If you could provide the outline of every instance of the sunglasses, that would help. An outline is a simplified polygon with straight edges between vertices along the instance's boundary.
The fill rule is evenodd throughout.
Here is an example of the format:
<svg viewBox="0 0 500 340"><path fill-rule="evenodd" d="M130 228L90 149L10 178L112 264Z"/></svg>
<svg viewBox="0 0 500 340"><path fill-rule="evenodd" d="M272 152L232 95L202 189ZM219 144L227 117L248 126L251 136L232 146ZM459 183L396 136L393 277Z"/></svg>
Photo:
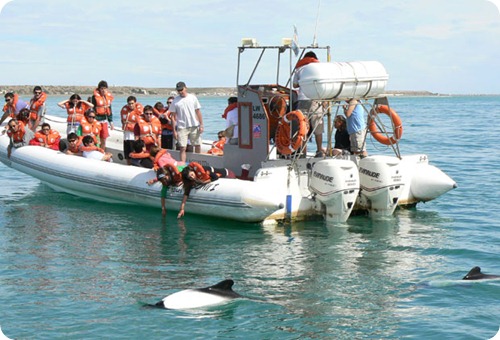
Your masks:
<svg viewBox="0 0 500 340"><path fill-rule="evenodd" d="M153 113L151 112L145 112L144 115L153 115Z"/></svg>
<svg viewBox="0 0 500 340"><path fill-rule="evenodd" d="M172 101L168 101L167 104L172 104Z"/></svg>
<svg viewBox="0 0 500 340"><path fill-rule="evenodd" d="M5 101L6 102L10 102L11 99L10 98L6 98Z"/></svg>
<svg viewBox="0 0 500 340"><path fill-rule="evenodd" d="M35 91L34 93L37 95L40 95L42 92Z"/></svg>
<svg viewBox="0 0 500 340"><path fill-rule="evenodd" d="M14 128L17 127L17 124L13 124L9 125L10 128Z"/></svg>
<svg viewBox="0 0 500 340"><path fill-rule="evenodd" d="M50 131L50 129L48 128L43 128L42 131Z"/></svg>

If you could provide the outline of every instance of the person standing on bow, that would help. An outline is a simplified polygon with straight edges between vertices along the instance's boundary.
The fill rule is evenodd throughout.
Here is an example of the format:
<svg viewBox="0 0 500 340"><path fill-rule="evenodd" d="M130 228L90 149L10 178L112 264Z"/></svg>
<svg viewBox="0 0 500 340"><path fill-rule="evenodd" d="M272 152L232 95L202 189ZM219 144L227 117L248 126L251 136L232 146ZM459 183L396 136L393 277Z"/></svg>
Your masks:
<svg viewBox="0 0 500 340"><path fill-rule="evenodd" d="M295 68L295 72L293 80L293 87L298 89L298 100L296 103L296 109L300 110L308 119L310 129L314 134L317 149L316 152L316 157L320 157L324 155L324 151L322 146L324 129L323 118L323 107L321 102L312 100L303 93L300 88L299 83L303 67L311 63L315 63L319 62L315 53L310 51L305 54L303 58L298 61Z"/></svg>
<svg viewBox="0 0 500 340"><path fill-rule="evenodd" d="M179 94L173 101L169 108L169 110L172 114L173 129L174 137L179 143L180 149L180 160L184 162L186 161L186 149L188 138L194 147L194 151L197 153L201 153L201 135L204 131L203 120L201 110L201 106L196 96L187 92L187 88L185 83L181 81L176 84L176 89Z"/></svg>
<svg viewBox="0 0 500 340"><path fill-rule="evenodd" d="M19 98L17 94L12 92L7 92L4 96L6 102L3 108L3 114L0 120L0 126L8 117L13 118L17 118L18 113L25 108L29 108L28 104Z"/></svg>
<svg viewBox="0 0 500 340"><path fill-rule="evenodd" d="M366 149L366 123L364 115L364 111L363 106L359 104L358 100L354 99L346 100L347 104L348 105L344 105L344 113L347 119L347 130L349 134L350 141L351 147L351 152L354 154L358 154L365 158L368 155Z"/></svg>
<svg viewBox="0 0 500 340"><path fill-rule="evenodd" d="M35 131L39 124L42 118L44 117L46 109L45 102L47 98L47 93L43 92L41 86L35 86L33 90L34 95L31 99L29 105L30 112L29 121L29 126L31 130Z"/></svg>
<svg viewBox="0 0 500 340"><path fill-rule="evenodd" d="M130 153L133 151L133 144L135 140L134 129L136 124L139 120L143 112L143 108L142 104L137 102L136 96L129 96L127 99L127 103L121 110L121 117L122 127L124 135L123 140L123 145L124 157L126 160L128 165L131 165Z"/></svg>
<svg viewBox="0 0 500 340"><path fill-rule="evenodd" d="M100 141L100 147L104 150L106 150L106 139L110 136L109 129L114 130L112 111L112 107L111 105L114 98L110 91L108 89L108 83L102 79L98 84L97 88L94 91L91 102L94 106L95 111L96 115L96 120L101 124Z"/></svg>

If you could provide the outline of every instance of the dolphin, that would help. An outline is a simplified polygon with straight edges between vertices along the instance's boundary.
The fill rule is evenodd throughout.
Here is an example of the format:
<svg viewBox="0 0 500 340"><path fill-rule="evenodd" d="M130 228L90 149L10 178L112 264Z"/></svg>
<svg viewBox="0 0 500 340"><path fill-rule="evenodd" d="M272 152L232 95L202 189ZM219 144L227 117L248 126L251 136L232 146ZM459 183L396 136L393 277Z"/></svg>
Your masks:
<svg viewBox="0 0 500 340"><path fill-rule="evenodd" d="M463 278L463 280L476 280L489 279L493 279L500 278L500 276L498 275L492 275L484 274L481 272L481 268L477 266L474 266Z"/></svg>
<svg viewBox="0 0 500 340"><path fill-rule="evenodd" d="M169 309L184 309L201 308L221 304L237 298L241 298L242 296L232 290L232 286L234 285L234 281L230 279L226 279L214 285L205 288L187 289L172 294L164 298L155 305L157 307Z"/></svg>

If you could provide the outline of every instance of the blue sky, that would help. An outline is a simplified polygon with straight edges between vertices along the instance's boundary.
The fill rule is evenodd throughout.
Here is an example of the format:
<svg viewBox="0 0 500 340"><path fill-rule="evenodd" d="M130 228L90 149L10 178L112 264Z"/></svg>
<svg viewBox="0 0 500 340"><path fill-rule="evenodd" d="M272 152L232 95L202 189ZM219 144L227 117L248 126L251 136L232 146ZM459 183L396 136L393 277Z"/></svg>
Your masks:
<svg viewBox="0 0 500 340"><path fill-rule="evenodd" d="M0 38L3 48L0 57L0 85L96 85L99 80L105 79L112 85L124 85L150 87L172 87L181 79L190 87L236 86L237 47L243 37L254 37L262 45L279 45L283 37L292 37L294 24L298 28L300 46L312 43L316 25L318 45L331 45L333 61L377 60L383 63L389 74L388 90L427 90L435 92L457 94L480 93L500 93L500 13L493 3L486 0L422 0L412 1L390 0L319 0L309 1L259 0L241 1L219 0L187 0L183 1L157 0L134 1L124 0L91 1L43 0L13 0L5 5L0 14Z"/></svg>

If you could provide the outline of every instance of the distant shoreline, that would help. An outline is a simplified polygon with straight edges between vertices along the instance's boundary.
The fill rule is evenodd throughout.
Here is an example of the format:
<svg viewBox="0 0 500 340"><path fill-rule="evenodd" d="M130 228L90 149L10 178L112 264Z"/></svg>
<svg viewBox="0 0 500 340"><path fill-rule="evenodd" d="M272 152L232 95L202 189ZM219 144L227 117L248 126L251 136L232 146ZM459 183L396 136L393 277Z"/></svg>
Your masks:
<svg viewBox="0 0 500 340"><path fill-rule="evenodd" d="M110 91L116 96L126 96L130 95L141 96L163 96L165 97L178 95L174 88L155 88L131 86L110 86ZM75 93L85 96L92 94L96 86L66 86L49 85L41 87L49 95L71 95ZM189 89L190 92L201 97L207 96L214 97L227 97L237 95L236 87L218 87L198 88L194 87ZM443 96L490 96L496 94L444 94L427 91L395 90L387 90L386 94L390 96L432 96L436 97ZM8 92L13 91L22 96L31 96L35 85L0 85L0 94L4 94Z"/></svg>

